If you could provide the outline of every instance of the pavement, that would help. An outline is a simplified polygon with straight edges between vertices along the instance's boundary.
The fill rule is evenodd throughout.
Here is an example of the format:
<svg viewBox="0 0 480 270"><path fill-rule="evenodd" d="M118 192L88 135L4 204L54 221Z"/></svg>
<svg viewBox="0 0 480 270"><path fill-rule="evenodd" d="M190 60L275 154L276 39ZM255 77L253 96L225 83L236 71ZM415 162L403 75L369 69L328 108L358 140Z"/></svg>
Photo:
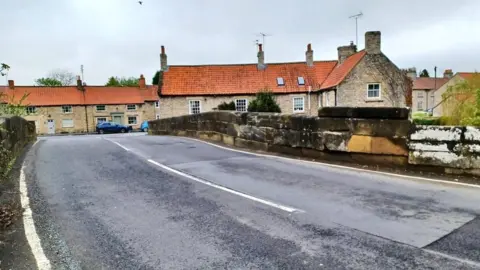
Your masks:
<svg viewBox="0 0 480 270"><path fill-rule="evenodd" d="M264 156L230 150L188 138L164 136L147 136L142 133L129 134L42 137L26 155L24 171L36 232L52 269L480 269L480 188L425 181L363 170L327 166L298 160ZM25 269L20 266L10 265L11 269Z"/></svg>

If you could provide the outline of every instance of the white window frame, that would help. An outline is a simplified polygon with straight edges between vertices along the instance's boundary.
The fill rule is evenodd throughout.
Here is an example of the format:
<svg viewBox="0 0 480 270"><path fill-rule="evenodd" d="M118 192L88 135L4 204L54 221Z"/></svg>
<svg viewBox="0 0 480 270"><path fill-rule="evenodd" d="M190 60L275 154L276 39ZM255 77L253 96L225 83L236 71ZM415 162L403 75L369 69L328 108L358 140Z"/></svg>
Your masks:
<svg viewBox="0 0 480 270"><path fill-rule="evenodd" d="M160 114L156 114L156 120L160 119Z"/></svg>
<svg viewBox="0 0 480 270"><path fill-rule="evenodd" d="M137 109L137 105L135 104L127 104L126 106L126 110L129 111L136 111ZM129 109L129 106L134 106L134 109Z"/></svg>
<svg viewBox="0 0 480 270"><path fill-rule="evenodd" d="M96 105L95 109L96 109L97 112L101 112L106 111L106 105ZM101 110L99 110L99 106L103 106L103 109Z"/></svg>
<svg viewBox="0 0 480 270"><path fill-rule="evenodd" d="M235 110L239 112L247 112L248 110L248 99L236 99L235 102ZM237 103L238 101L242 101L244 100L245 102L245 110L243 111L239 111L237 108Z"/></svg>
<svg viewBox="0 0 480 270"><path fill-rule="evenodd" d="M127 116L127 121L128 125L134 125L138 124L138 117L136 116ZM135 118L135 123L130 123L130 118Z"/></svg>
<svg viewBox="0 0 480 270"><path fill-rule="evenodd" d="M201 100L188 100L188 104L189 114L195 114L192 111L192 106L193 102L198 102L199 104L199 113L203 112L202 111L202 109Z"/></svg>
<svg viewBox="0 0 480 270"><path fill-rule="evenodd" d="M304 86L305 84L305 78L301 76L297 77L297 82L299 86ZM303 83L300 82L303 81Z"/></svg>
<svg viewBox="0 0 480 270"><path fill-rule="evenodd" d="M417 101L417 110L423 110L423 101ZM420 105L422 106L419 106Z"/></svg>
<svg viewBox="0 0 480 270"><path fill-rule="evenodd" d="M62 113L66 114L70 114L73 113L73 107L70 105L63 105L62 108ZM68 108L69 110L69 111L65 109Z"/></svg>
<svg viewBox="0 0 480 270"><path fill-rule="evenodd" d="M102 121L102 123L107 122L107 118L105 117L97 117L96 119L96 123L99 124L99 122L100 124L99 119L105 119L105 121Z"/></svg>
<svg viewBox="0 0 480 270"><path fill-rule="evenodd" d="M323 92L320 92L318 95L318 108L322 108L323 106Z"/></svg>
<svg viewBox="0 0 480 270"><path fill-rule="evenodd" d="M72 119L62 119L61 125L62 123L62 128L73 128L74 126L74 120ZM64 121L71 121L71 125L65 125Z"/></svg>
<svg viewBox="0 0 480 270"><path fill-rule="evenodd" d="M418 91L417 94L417 98L423 98L424 97L423 94L424 94L423 91Z"/></svg>
<svg viewBox="0 0 480 270"><path fill-rule="evenodd" d="M285 81L283 77L278 77L276 78L277 84L277 86L285 86Z"/></svg>
<svg viewBox="0 0 480 270"><path fill-rule="evenodd" d="M329 91L328 91L326 92L325 93L325 107L329 107L330 106L329 103Z"/></svg>
<svg viewBox="0 0 480 270"><path fill-rule="evenodd" d="M160 108L160 101L155 101L155 108Z"/></svg>
<svg viewBox="0 0 480 270"><path fill-rule="evenodd" d="M33 114L37 113L37 108L34 106L27 106L26 109L26 113L29 114Z"/></svg>
<svg viewBox="0 0 480 270"><path fill-rule="evenodd" d="M294 113L298 113L305 112L305 97L301 96L302 97L298 96L297 97L293 97L292 100L292 105L293 111ZM297 99L301 99L302 101L302 108L301 110L295 109L295 100Z"/></svg>
<svg viewBox="0 0 480 270"><path fill-rule="evenodd" d="M367 86L366 98L371 100L374 99L381 99L381 84L379 83L368 83ZM369 97L368 92L369 94L369 86L372 85L377 85L379 86L378 91L378 97Z"/></svg>

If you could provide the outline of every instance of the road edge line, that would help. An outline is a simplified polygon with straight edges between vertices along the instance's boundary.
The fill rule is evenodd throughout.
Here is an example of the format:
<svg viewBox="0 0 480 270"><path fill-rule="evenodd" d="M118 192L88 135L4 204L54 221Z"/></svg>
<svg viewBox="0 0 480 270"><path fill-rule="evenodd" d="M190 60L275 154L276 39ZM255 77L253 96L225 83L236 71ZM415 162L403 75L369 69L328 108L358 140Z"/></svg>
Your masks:
<svg viewBox="0 0 480 270"><path fill-rule="evenodd" d="M392 176L406 179L423 181L440 183L445 184L467 187L480 188L480 185L458 182L436 179L415 176L411 176L386 172L377 171L358 168L346 166L327 163L319 161L311 161L286 157L279 156L267 154L262 154L246 151L231 148L223 146L213 143L194 138L181 136L181 138L185 138L191 140L200 142L223 149L235 152L247 154L256 156L263 157L275 158L284 160L300 162L312 164L321 165L334 168L344 169L348 169L354 171L358 171L378 174L388 176ZM178 136L168 136L171 137L180 137Z"/></svg>
<svg viewBox="0 0 480 270"><path fill-rule="evenodd" d="M196 177L180 171L167 166L157 162L149 158L147 161L161 168L184 177L188 178L192 180L214 188L236 195L256 202L285 211L291 213L304 213L305 211L295 208L287 206L267 200L259 198L222 186Z"/></svg>
<svg viewBox="0 0 480 270"><path fill-rule="evenodd" d="M23 218L24 232L31 250L34 256L37 266L39 270L51 270L51 265L42 248L40 239L36 231L32 211L30 207L30 201L29 201L27 188L25 176L25 163L23 163L20 172L19 182L20 199L21 205L24 211L23 214ZM32 149L38 141L37 140L32 146Z"/></svg>

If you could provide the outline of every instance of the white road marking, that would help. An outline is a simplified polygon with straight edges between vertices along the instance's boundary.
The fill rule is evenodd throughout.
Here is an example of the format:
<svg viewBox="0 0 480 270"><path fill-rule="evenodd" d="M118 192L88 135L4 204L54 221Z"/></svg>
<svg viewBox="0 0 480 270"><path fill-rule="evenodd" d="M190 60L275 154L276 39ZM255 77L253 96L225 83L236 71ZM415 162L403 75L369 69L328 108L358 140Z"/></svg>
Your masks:
<svg viewBox="0 0 480 270"><path fill-rule="evenodd" d="M235 152L247 154L262 157L275 158L283 160L293 161L326 166L335 168L346 169L350 170L370 173L381 174L381 175L397 177L412 180L416 180L433 182L445 184L450 185L454 185L467 187L480 188L480 185L449 181L444 180L413 176L404 175L392 173L363 169L345 166L314 161L310 161L292 158L277 156L276 155L262 154L252 152L244 151L222 146L212 143L193 138L187 137L180 137L183 138L200 142L223 149ZM170 137L175 137L174 135Z"/></svg>
<svg viewBox="0 0 480 270"><path fill-rule="evenodd" d="M20 173L20 182L19 186L21 203L23 210L24 208L23 217L24 229L26 237L36 261L37 266L39 270L47 270L51 269L50 261L48 259L45 255L38 235L35 228L34 222L27 192L24 169L24 165L23 164ZM39 141L36 141L32 146L36 144Z"/></svg>
<svg viewBox="0 0 480 270"><path fill-rule="evenodd" d="M114 143L122 148L127 151L130 151L130 149L124 146L119 143L109 139L104 139L113 143Z"/></svg>
<svg viewBox="0 0 480 270"><path fill-rule="evenodd" d="M440 252L428 249L421 249L424 251L428 253L443 257L448 259L453 260L466 264L476 267L480 267L480 263L466 259L465 259L450 255Z"/></svg>
<svg viewBox="0 0 480 270"><path fill-rule="evenodd" d="M299 212L304 212L304 211L292 207L286 206L266 200L262 199L240 192L233 190L223 186L218 185L208 181L200 179L191 175L182 172L154 161L155 160L148 159L148 163L149 162L164 169L184 177L188 178L192 180L209 186L229 193L237 195L247 199L267 205L290 213Z"/></svg>

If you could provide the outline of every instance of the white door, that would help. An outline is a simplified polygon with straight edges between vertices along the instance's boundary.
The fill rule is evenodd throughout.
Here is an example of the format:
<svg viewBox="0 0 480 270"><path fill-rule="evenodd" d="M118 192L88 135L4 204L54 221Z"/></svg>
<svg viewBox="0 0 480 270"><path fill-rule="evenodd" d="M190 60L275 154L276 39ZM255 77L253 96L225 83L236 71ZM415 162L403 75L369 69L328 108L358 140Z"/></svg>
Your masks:
<svg viewBox="0 0 480 270"><path fill-rule="evenodd" d="M55 123L53 119L48 119L47 122L48 131L46 132L49 134L55 134Z"/></svg>

